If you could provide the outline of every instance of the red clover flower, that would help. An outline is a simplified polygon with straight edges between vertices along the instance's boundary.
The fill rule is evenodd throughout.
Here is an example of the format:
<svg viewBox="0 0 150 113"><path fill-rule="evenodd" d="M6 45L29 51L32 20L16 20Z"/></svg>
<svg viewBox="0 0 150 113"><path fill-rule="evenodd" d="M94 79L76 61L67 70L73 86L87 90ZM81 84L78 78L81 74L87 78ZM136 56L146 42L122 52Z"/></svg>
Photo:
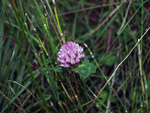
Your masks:
<svg viewBox="0 0 150 113"><path fill-rule="evenodd" d="M83 52L83 48L76 43L71 41L66 42L68 43L62 45L58 53L57 61L60 62L60 66L65 67L70 67L70 66L80 62L81 59L85 56Z"/></svg>

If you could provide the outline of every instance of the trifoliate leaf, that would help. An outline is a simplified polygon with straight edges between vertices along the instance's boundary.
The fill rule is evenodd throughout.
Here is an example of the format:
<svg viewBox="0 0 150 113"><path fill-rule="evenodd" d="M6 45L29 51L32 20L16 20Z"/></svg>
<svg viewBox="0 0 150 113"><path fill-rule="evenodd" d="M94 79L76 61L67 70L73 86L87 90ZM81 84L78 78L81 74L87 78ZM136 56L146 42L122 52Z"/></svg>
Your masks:
<svg viewBox="0 0 150 113"><path fill-rule="evenodd" d="M88 67L89 72L91 73L95 73L96 71L96 67L91 63L85 63L87 64L83 64L87 69Z"/></svg>
<svg viewBox="0 0 150 113"><path fill-rule="evenodd" d="M86 66L81 66L78 71L79 75L84 78L88 77L89 76L89 72L88 68L84 67Z"/></svg>
<svg viewBox="0 0 150 113"><path fill-rule="evenodd" d="M89 62L89 60L86 60L82 61L83 66L84 64L88 64Z"/></svg>

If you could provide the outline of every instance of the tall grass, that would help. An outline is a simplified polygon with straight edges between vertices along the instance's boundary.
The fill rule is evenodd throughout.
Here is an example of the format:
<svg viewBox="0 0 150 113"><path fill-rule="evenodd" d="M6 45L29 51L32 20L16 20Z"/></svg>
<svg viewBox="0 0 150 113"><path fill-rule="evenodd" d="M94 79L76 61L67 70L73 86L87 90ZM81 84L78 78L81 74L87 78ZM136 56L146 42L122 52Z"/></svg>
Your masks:
<svg viewBox="0 0 150 113"><path fill-rule="evenodd" d="M34 112L43 113L48 112L53 113L57 112L68 113L74 112L83 113L122 113L126 112L131 113L145 113L150 111L149 102L150 94L149 96L150 54L149 46L150 42L149 37L149 32L150 8L148 7L150 3L148 0L143 0L139 1L135 0L123 1L107 1L91 0L87 1L81 0L77 1L71 0L67 1L33 0L22 1L20 0L1 0L0 23L0 83L0 112L20 112ZM68 41L73 41L84 47L84 52L85 56L80 63L70 68L64 68L59 66L59 62L57 62L57 54L62 44L66 43ZM88 68L92 69L90 71L83 70ZM83 73L79 73L81 69Z"/></svg>

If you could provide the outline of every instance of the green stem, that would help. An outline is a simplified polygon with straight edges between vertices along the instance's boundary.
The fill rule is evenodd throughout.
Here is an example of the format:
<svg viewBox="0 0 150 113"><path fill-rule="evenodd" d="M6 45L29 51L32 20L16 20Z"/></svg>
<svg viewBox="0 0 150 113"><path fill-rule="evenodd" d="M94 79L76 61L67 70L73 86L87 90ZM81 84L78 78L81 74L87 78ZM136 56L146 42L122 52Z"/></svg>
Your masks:
<svg viewBox="0 0 150 113"><path fill-rule="evenodd" d="M57 13L55 2L55 0L53 0L54 8L55 16L56 18L59 31L62 38L63 43L66 43L65 38L63 35L60 25L59 20Z"/></svg>

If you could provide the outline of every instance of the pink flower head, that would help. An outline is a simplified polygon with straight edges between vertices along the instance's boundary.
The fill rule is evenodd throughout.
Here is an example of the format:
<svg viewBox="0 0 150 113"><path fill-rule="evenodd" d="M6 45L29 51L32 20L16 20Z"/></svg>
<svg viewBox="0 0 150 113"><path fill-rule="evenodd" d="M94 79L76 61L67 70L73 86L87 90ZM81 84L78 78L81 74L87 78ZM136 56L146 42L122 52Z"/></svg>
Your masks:
<svg viewBox="0 0 150 113"><path fill-rule="evenodd" d="M70 67L70 66L80 62L80 61L84 56L83 49L80 45L79 47L79 44L75 43L76 42L67 41L67 43L62 45L58 53L57 61L60 62L60 66L65 67Z"/></svg>

